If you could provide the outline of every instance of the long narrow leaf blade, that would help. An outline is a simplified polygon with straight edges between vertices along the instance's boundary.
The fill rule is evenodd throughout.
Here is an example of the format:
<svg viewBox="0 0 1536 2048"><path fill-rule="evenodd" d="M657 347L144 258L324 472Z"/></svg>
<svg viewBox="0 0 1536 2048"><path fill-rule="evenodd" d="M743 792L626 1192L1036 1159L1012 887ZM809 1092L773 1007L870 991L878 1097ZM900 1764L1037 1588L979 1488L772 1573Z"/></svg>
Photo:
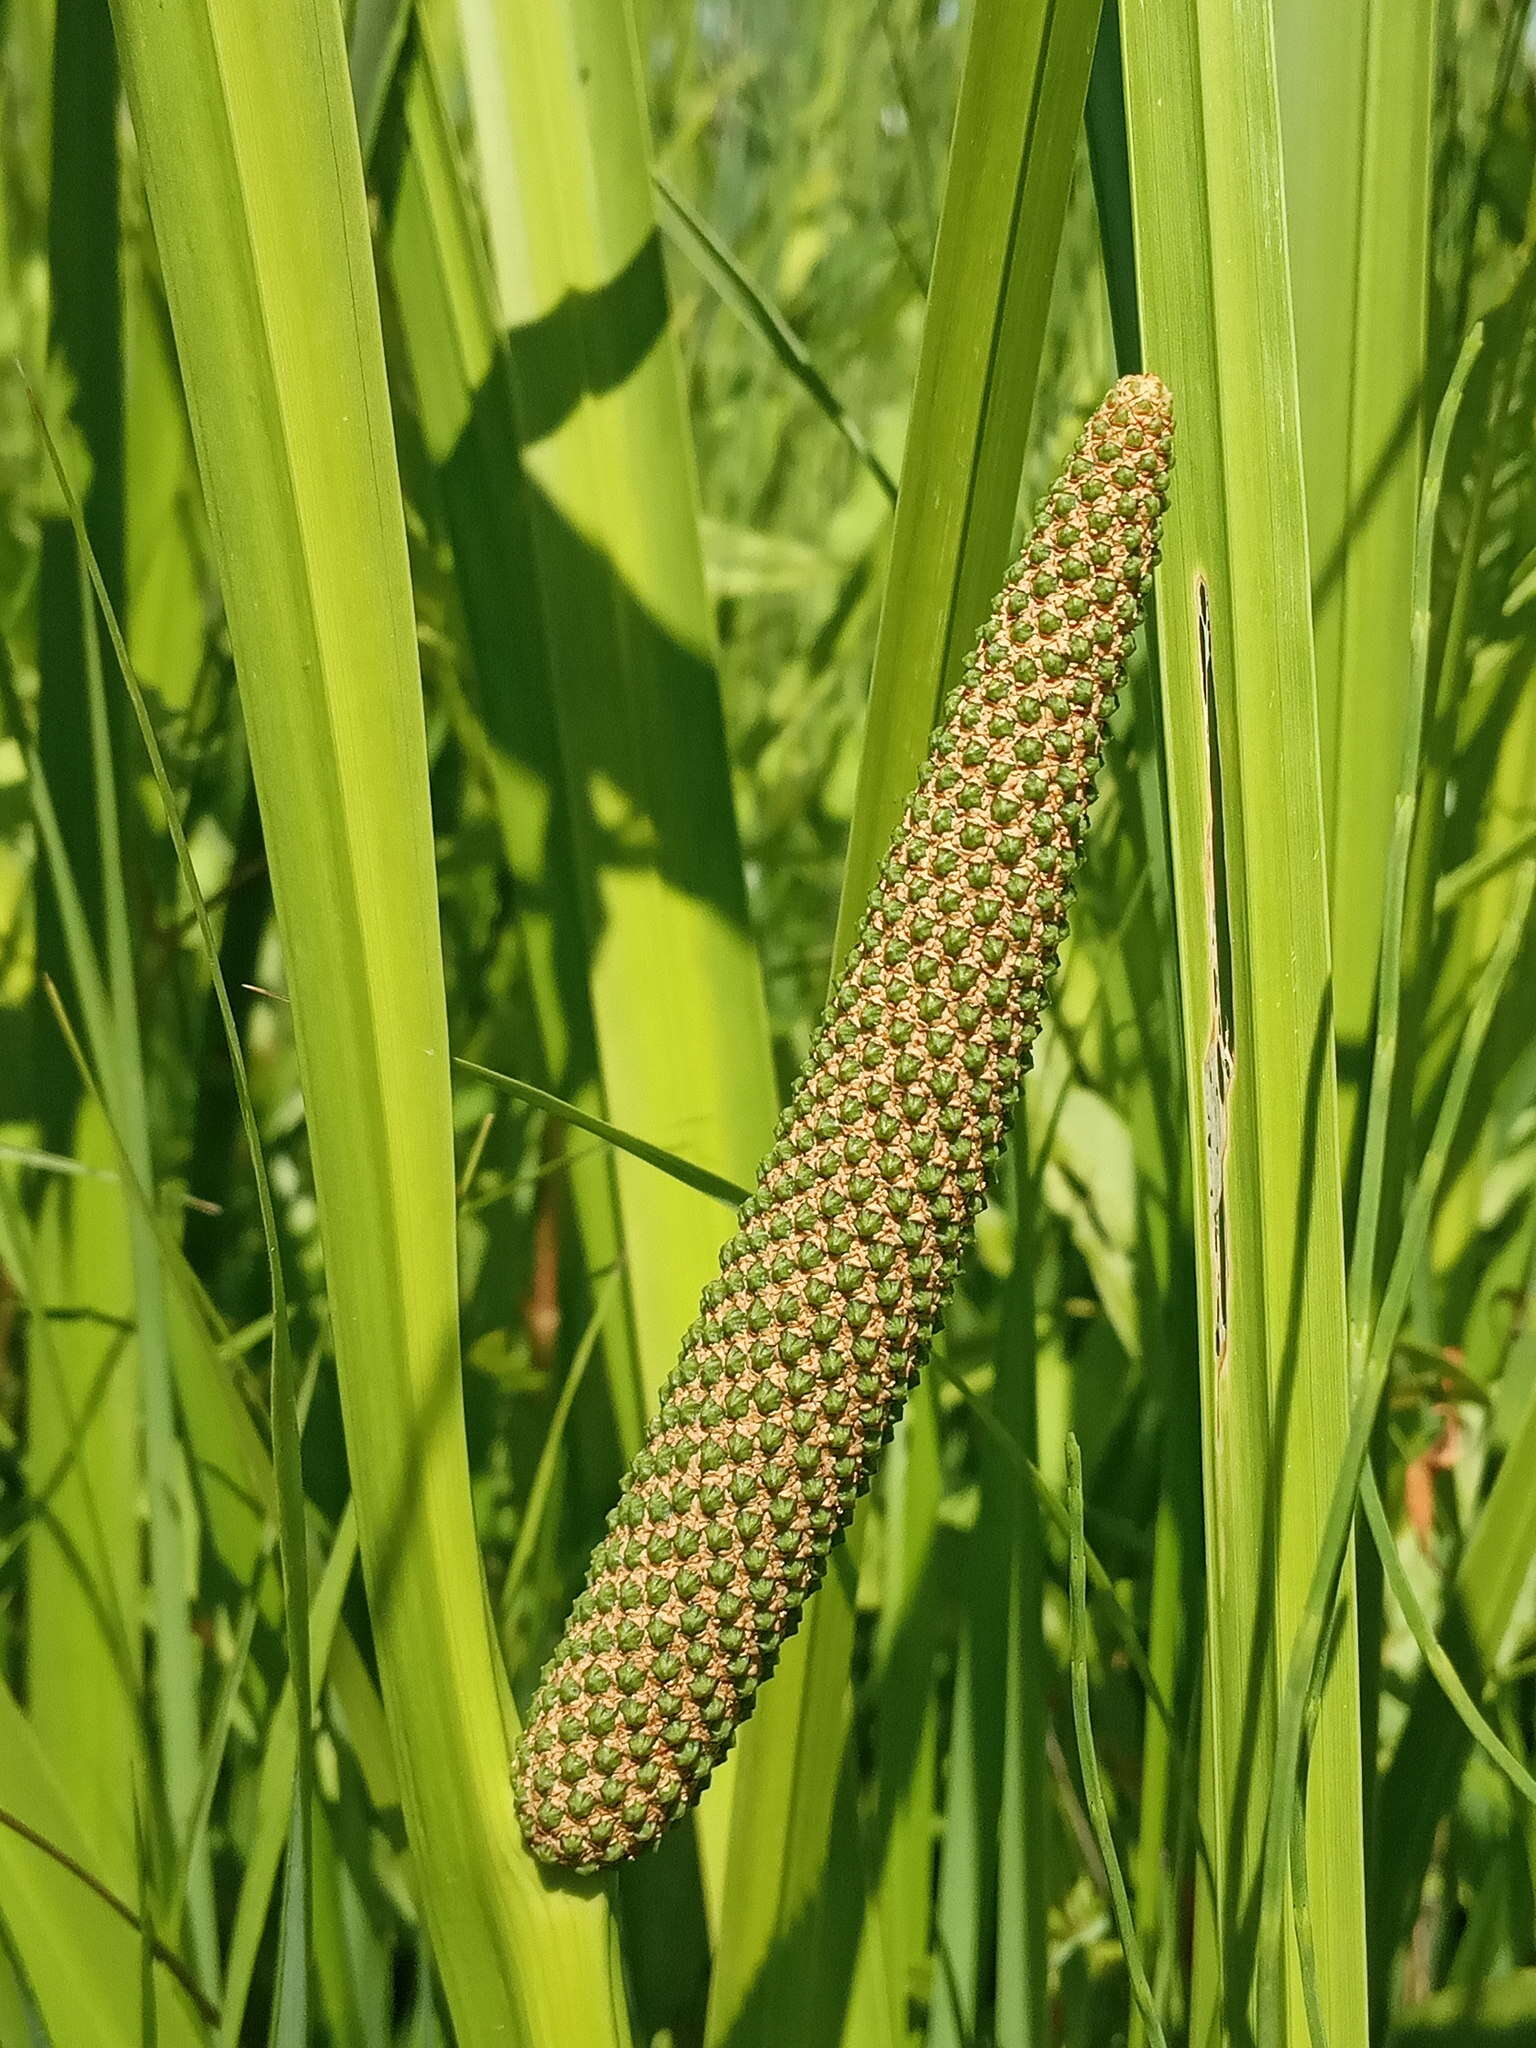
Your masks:
<svg viewBox="0 0 1536 2048"><path fill-rule="evenodd" d="M1207 1817L1218 1883L1213 1915L1197 1918L1193 2036L1220 2025L1243 2039L1258 2013L1254 1927L1276 1709L1275 1677L1303 1615L1348 1414L1345 1287L1311 610L1269 0L1128 0L1122 15L1138 271L1146 356L1176 395L1180 452L1164 545L1158 620L1200 1296L1209 1640ZM1322 2010L1333 2039L1366 2038L1364 1895L1356 1645L1349 1627L1333 1665L1311 1755L1308 1838ZM1300 1978L1292 1963L1279 2041L1304 2028Z"/></svg>
<svg viewBox="0 0 1536 2048"><path fill-rule="evenodd" d="M256 13L233 0L124 1L113 9L173 315L235 653L293 1008L352 1475L376 1640L423 1912L463 2040L529 2039L591 2020L598 2041L613 2034L600 1908L546 1898L526 1868L507 1797L503 1726L480 1587L457 1372L454 1194L447 1049L419 681L360 163L339 13L315 0L287 0Z"/></svg>

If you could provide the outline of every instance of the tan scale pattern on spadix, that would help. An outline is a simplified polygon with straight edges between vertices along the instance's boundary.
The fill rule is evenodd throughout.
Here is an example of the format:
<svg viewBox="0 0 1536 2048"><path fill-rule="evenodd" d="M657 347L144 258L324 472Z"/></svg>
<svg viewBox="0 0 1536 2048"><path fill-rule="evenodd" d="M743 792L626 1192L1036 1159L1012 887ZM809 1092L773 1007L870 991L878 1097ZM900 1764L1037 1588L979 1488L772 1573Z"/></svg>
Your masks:
<svg viewBox="0 0 1536 2048"><path fill-rule="evenodd" d="M929 1347L1014 1105L1055 961L1103 735L1154 561L1171 453L1171 401L1156 377L1122 379L1090 421L1049 497L954 692L771 1150L623 1489L563 1638L544 1672L514 1764L515 1803L528 1844L540 1858L580 1870L601 1868L647 1846L696 1798L733 1738L848 1522Z"/></svg>

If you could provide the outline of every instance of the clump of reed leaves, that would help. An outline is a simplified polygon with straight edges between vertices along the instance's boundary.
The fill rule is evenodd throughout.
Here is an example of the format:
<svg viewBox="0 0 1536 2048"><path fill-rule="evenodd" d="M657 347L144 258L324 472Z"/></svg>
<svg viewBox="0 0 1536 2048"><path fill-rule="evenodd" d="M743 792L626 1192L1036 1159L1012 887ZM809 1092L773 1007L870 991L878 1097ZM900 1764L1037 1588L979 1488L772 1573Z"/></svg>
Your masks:
<svg viewBox="0 0 1536 2048"><path fill-rule="evenodd" d="M1536 110L1522 7L1509 0L973 0L702 7L687 0L11 0L0 17L0 457L0 1115L0 2044L726 2045L1518 2041L1536 2025L1531 1558L1536 1531L1536 1064L1531 1049ZM1178 393L1180 450L1149 650L1112 730L1051 1017L936 1351L849 1538L695 1814L622 1875L552 1881L523 1848L509 1768L526 1706L808 1038L1020 522L1115 374L1149 365Z"/></svg>

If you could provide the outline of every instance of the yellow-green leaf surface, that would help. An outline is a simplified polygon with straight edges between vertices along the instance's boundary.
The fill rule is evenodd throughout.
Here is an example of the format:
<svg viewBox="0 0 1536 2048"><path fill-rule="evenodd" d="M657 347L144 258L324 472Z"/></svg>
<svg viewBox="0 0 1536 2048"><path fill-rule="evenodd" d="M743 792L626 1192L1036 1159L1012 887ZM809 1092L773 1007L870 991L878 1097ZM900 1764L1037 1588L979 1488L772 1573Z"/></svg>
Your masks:
<svg viewBox="0 0 1536 2048"><path fill-rule="evenodd" d="M370 1608L422 1913L461 2043L621 2040L601 1906L545 1892L527 1864L511 1817L501 1713L480 1585L459 1388L449 1069L415 638L358 149L338 10L323 0L282 0L256 11L235 0L120 0L113 10L188 397L261 807L305 1100L335 1352Z"/></svg>
<svg viewBox="0 0 1536 2048"><path fill-rule="evenodd" d="M63 1180L46 1187L36 1210L36 1280L44 1302L92 1312L53 1328L28 1380L27 1450L30 1491L50 1494L50 1512L34 1519L27 1550L27 1698L37 1737L96 1839L104 1876L125 1891L135 1885L133 1797L121 1760L140 1743L139 1646L135 1587L143 1456L140 1371L129 1227L120 1193L101 1182ZM115 123L116 74L108 16L102 0L83 0L59 19L53 47L49 220L51 352L76 381L72 420L91 462L88 514L96 544L114 582L122 576L122 362L117 298L118 174ZM93 738L79 558L68 520L60 516L45 525L38 592L39 753L61 797L61 828L96 947L105 942L106 902L121 891L121 875L107 869L98 813L104 764ZM34 1043L24 1064L41 1143L101 1167L111 1153L98 1113L84 1103L45 1003L34 1001ZM44 860L37 878L37 965L77 1004L69 963L68 912Z"/></svg>
<svg viewBox="0 0 1536 2048"><path fill-rule="evenodd" d="M140 1968L140 1935L72 1871L8 1828L0 1826L0 1885L6 1929L24 1963L30 1987L55 2048L74 2042L107 2048L142 2048L137 2000L124 1995ZM0 1805L99 1880L98 1850L72 1809L67 1786L59 1781L33 1729L8 1688L0 1684ZM166 1970L154 1971L154 2003L160 2048L201 2048L208 2038L184 1988ZM137 1907L136 1893L124 1902Z"/></svg>
<svg viewBox="0 0 1536 2048"><path fill-rule="evenodd" d="M1122 17L1144 354L1176 393L1178 450L1157 603L1185 1047L1200 1308L1208 1617L1204 1813L1217 1897L1200 1896L1193 1997L1194 2038L1219 2025L1244 2040L1259 2007L1253 1939L1277 1704L1275 1685L1302 1617L1348 1421L1345 1296L1322 806L1295 365L1269 0L1129 0ZM1317 1968L1330 2039L1366 2039L1364 1901L1357 1652L1352 1618L1341 1631L1312 1744L1306 1820ZM1268 2048L1308 2037L1292 1929L1281 2012Z"/></svg>
<svg viewBox="0 0 1536 2048"><path fill-rule="evenodd" d="M1344 1164L1371 1020L1394 785L1409 687L1411 583L1426 381L1431 82L1436 0L1302 0L1276 10L1276 39L1311 560L1323 786L1344 1116Z"/></svg>
<svg viewBox="0 0 1536 2048"><path fill-rule="evenodd" d="M426 451L433 462L452 548L472 673L457 701L467 749L488 782L516 902L543 1079L588 1112L601 1111L603 1098L594 1045L582 892L578 886L542 595L535 567L529 485L523 475L513 359L497 319L488 252L461 164L430 20L422 17L401 54L400 118L403 132L399 171L388 196L386 248ZM620 1258L615 1165L601 1148L573 1162L569 1171L573 1207L588 1275L608 1271ZM614 1408L626 1439L638 1429L640 1397L629 1318L620 1313L608 1319L602 1345Z"/></svg>
<svg viewBox="0 0 1536 2048"><path fill-rule="evenodd" d="M742 1181L750 1178L776 1107L760 978L746 920L699 537L692 450L662 268L638 50L627 0L459 0L492 267L517 407L566 791L588 927L589 974L606 1113L615 1123ZM715 1260L720 1217L709 1201L622 1158L616 1168L644 1396L651 1407Z"/></svg>
<svg viewBox="0 0 1536 2048"><path fill-rule="evenodd" d="M738 1180L748 1180L768 1139L776 1103L761 976L749 932L699 536L693 450L662 265L639 52L629 0L459 0L474 119L474 149L527 488L530 535L577 888L604 1111L613 1122ZM710 1200L622 1156L614 1164L640 1387L628 1430L654 1408L719 1247L719 1215ZM719 1897L732 1773L724 1773L699 1816L712 1891Z"/></svg>

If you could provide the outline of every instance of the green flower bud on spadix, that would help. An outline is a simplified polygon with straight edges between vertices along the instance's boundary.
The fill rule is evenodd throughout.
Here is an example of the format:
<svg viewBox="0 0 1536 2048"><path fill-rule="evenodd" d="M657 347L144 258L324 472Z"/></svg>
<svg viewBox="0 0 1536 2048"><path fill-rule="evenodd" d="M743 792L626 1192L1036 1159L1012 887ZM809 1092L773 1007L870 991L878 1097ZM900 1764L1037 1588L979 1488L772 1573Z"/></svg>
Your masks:
<svg viewBox="0 0 1536 2048"><path fill-rule="evenodd" d="M681 1365L591 1566L586 1591L542 1677L514 1763L515 1804L529 1847L547 1862L593 1871L647 1847L699 1794L736 1734L852 1516L931 1342L1019 1089L1064 930L1065 906L1103 740L1153 566L1171 459L1171 399L1155 376L1122 379L1084 429L954 690L778 1133L685 1346Z"/></svg>

